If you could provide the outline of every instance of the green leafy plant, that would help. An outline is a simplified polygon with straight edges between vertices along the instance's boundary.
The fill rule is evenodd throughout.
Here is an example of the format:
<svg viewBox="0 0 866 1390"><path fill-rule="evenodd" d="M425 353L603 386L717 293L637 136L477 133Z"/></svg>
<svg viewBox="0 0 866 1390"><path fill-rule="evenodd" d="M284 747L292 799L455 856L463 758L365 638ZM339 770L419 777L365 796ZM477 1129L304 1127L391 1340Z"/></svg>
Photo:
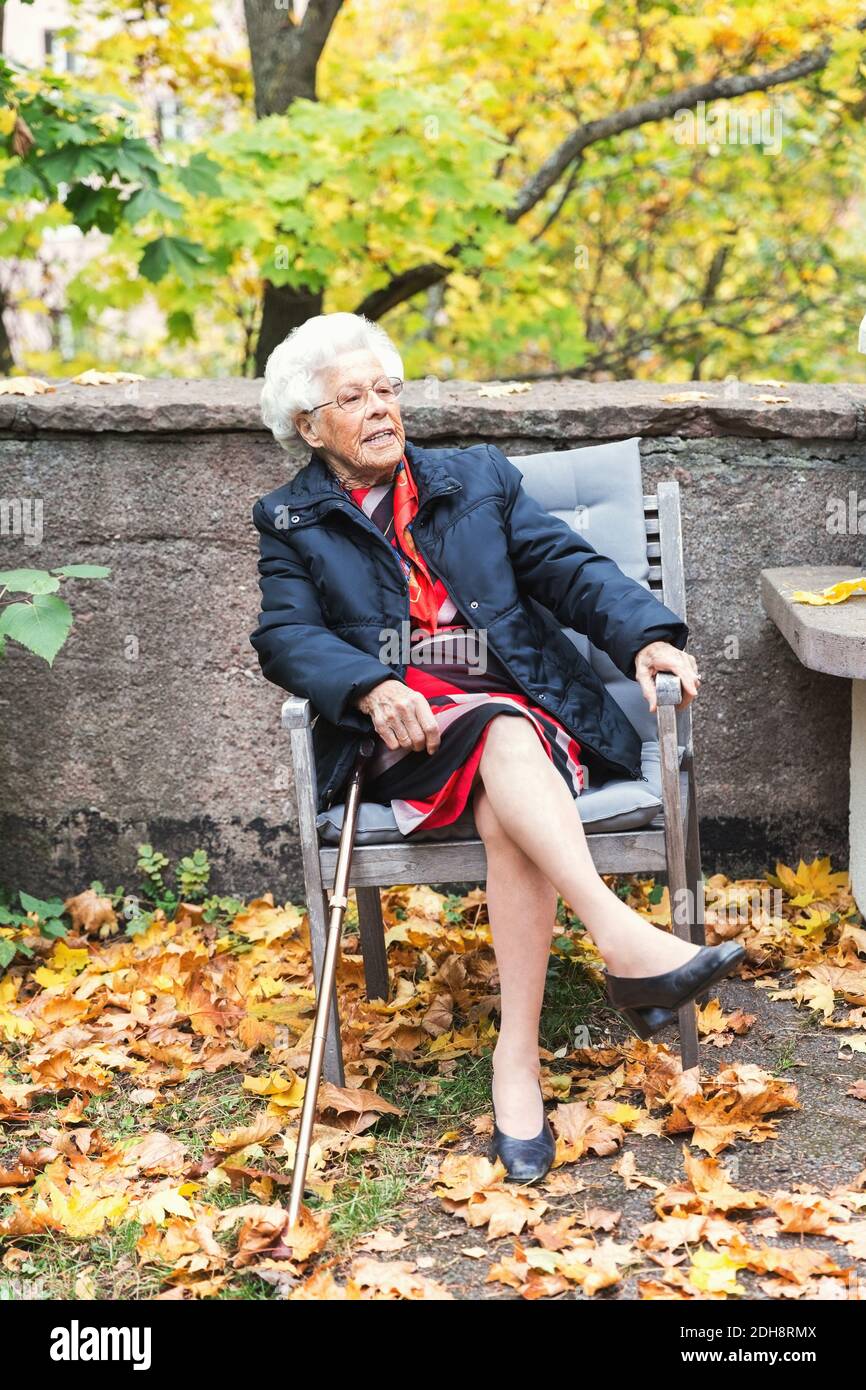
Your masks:
<svg viewBox="0 0 866 1390"><path fill-rule="evenodd" d="M446 922L451 923L460 923L463 919L463 904L461 895L454 894L446 896L442 909Z"/></svg>
<svg viewBox="0 0 866 1390"><path fill-rule="evenodd" d="M138 870L143 875L142 888L143 896L158 906L176 902L176 896L165 884L162 873L169 863L168 858L149 844L139 844L137 848L139 857L137 863Z"/></svg>
<svg viewBox="0 0 866 1390"><path fill-rule="evenodd" d="M206 916L206 920L211 921L228 912L227 904L234 905L234 916L243 904L234 899L214 897L205 899L211 868L205 849L197 848L189 855L182 857L175 868L175 877L178 887L177 892L166 884L164 873L170 862L168 857L148 844L141 844L137 846L138 857L137 867L142 876L141 886L142 896L155 909L161 909L170 917L182 901L193 903L202 902L211 909L211 916ZM152 916L147 911L135 914L126 931L132 936L147 928Z"/></svg>
<svg viewBox="0 0 866 1390"><path fill-rule="evenodd" d="M94 880L89 885L90 889L99 896L109 898L113 907L117 909L125 898L125 889L121 886L117 887L113 892L109 891L100 881Z"/></svg>
<svg viewBox="0 0 866 1390"><path fill-rule="evenodd" d="M211 872L211 867L206 851L200 847L180 859L175 870L179 894L166 885L164 874L169 865L169 858L149 844L139 844L137 866L141 877L140 894L128 893L122 885L111 891L99 880L92 880L88 887L101 898L108 898L117 914L126 921L125 934L131 938L147 931L160 910L169 919L175 914L181 902L201 903L203 920L227 929L245 906L243 900L229 895L205 895ZM22 891L12 898L7 890L0 888L0 973L19 955L32 958L35 951L17 936L22 929L32 930L37 923L41 934L49 938L66 937L65 906L61 899L42 900ZM236 950L249 950L249 942L238 938Z"/></svg>
<svg viewBox="0 0 866 1390"><path fill-rule="evenodd" d="M39 927L43 935L54 938L65 936L68 928L60 919L65 911L63 900L59 899L41 900L21 891L19 897L26 914L35 914L39 919Z"/></svg>
<svg viewBox="0 0 866 1390"><path fill-rule="evenodd" d="M11 929L11 934L0 934L0 969L6 969L18 955L30 958L34 955L33 949L15 934L25 928L32 929L34 925L33 918L36 917L39 930L43 936L53 939L67 936L67 926L61 919L65 912L63 901L59 899L41 900L21 890L17 896L22 910L15 909L8 900L0 901L0 931L4 928Z"/></svg>
<svg viewBox="0 0 866 1390"><path fill-rule="evenodd" d="M199 847L192 854L181 859L176 871L176 878L183 901L196 902L204 898L210 875L210 865L206 852Z"/></svg>
<svg viewBox="0 0 866 1390"><path fill-rule="evenodd" d="M203 919L209 923L215 923L221 926L227 925L235 919L245 904L242 900L229 896L214 895L206 899L203 904Z"/></svg>
<svg viewBox="0 0 866 1390"><path fill-rule="evenodd" d="M0 608L0 655L4 655L6 639L13 640L44 660L51 666L69 634L73 619L71 608L57 593L62 579L103 579L111 573L109 567L93 565L68 565L51 570L22 569L0 572L0 603L10 594L29 595L28 599L11 602Z"/></svg>

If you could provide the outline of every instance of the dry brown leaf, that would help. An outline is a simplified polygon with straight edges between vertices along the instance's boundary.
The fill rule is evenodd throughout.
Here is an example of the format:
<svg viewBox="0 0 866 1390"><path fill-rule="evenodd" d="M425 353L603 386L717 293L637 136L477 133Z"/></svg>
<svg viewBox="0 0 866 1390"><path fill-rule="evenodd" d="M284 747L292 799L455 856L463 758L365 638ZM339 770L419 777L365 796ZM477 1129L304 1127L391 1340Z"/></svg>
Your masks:
<svg viewBox="0 0 866 1390"><path fill-rule="evenodd" d="M402 1232L396 1232L380 1226L373 1233L358 1244L355 1248L372 1252L390 1253L403 1248L408 1244L408 1237Z"/></svg>
<svg viewBox="0 0 866 1390"><path fill-rule="evenodd" d="M512 394L529 392L532 388L532 383L524 382L506 382L504 383L492 383L480 387L476 393L480 397L497 398Z"/></svg>
<svg viewBox="0 0 866 1390"><path fill-rule="evenodd" d="M14 395L29 396L54 392L56 388L41 379L27 376L0 379L0 395Z"/></svg>
<svg viewBox="0 0 866 1390"><path fill-rule="evenodd" d="M659 1192L664 1191L668 1184L638 1172L636 1156L632 1150L627 1150L612 1164L612 1171L617 1173L623 1180L624 1184L628 1190L633 1190L639 1187L644 1186Z"/></svg>
<svg viewBox="0 0 866 1390"><path fill-rule="evenodd" d="M97 386L117 384L124 384L144 380L144 375L122 371L101 371L91 368L70 379L70 384L74 385Z"/></svg>
<svg viewBox="0 0 866 1390"><path fill-rule="evenodd" d="M11 153L15 156L24 160L35 144L35 138L27 123L21 115L16 112L15 121L11 137Z"/></svg>
<svg viewBox="0 0 866 1390"><path fill-rule="evenodd" d="M621 1125L610 1120L581 1101L566 1104L560 1103L551 1113L549 1118L556 1134L556 1164L574 1161L589 1151L602 1156L614 1152L621 1147L625 1132Z"/></svg>
<svg viewBox="0 0 866 1390"><path fill-rule="evenodd" d="M351 1089L338 1087L328 1082L322 1081L317 1099L317 1113L324 1115L331 1111L336 1113L342 1126L352 1133L360 1133L375 1123L381 1115L402 1115L400 1108L375 1092L362 1088Z"/></svg>
<svg viewBox="0 0 866 1390"><path fill-rule="evenodd" d="M118 926L118 918L108 897L100 896L93 889L88 889L83 892L64 901L64 909L71 917L74 931L89 934L99 934L104 927L114 932Z"/></svg>
<svg viewBox="0 0 866 1390"><path fill-rule="evenodd" d="M281 1131L284 1122L281 1117L262 1112L250 1125L235 1128L227 1133L220 1131L214 1131L211 1136L211 1143L216 1153L231 1153L245 1148L252 1144L264 1144Z"/></svg>
<svg viewBox="0 0 866 1390"><path fill-rule="evenodd" d="M360 1258L353 1261L350 1271L350 1283L370 1297L378 1299L394 1299L450 1301L454 1297L444 1286L418 1272L416 1266L407 1261L382 1262L367 1258Z"/></svg>
<svg viewBox="0 0 866 1390"><path fill-rule="evenodd" d="M124 1170L132 1170L147 1175L180 1175L184 1170L188 1161L188 1151L185 1145L175 1138L158 1131L153 1131L137 1139L123 1154L121 1165Z"/></svg>

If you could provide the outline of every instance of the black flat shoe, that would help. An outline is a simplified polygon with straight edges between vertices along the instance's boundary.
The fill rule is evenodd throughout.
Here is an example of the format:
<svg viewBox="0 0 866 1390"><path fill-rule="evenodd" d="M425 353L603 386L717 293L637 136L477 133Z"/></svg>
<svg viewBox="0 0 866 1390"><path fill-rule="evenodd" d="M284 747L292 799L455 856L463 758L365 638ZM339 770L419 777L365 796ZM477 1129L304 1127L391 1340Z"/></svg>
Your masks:
<svg viewBox="0 0 866 1390"><path fill-rule="evenodd" d="M619 1007L618 1010L639 1038L646 1040L678 1021L676 1011L650 1006L651 1007L635 1008Z"/></svg>
<svg viewBox="0 0 866 1390"><path fill-rule="evenodd" d="M543 1178L550 1169L555 1153L555 1139L546 1116L538 1135L533 1138L521 1139L503 1133L495 1123L495 1105L493 1134L488 1150L488 1158L492 1162L499 1158L507 1170L506 1181L529 1183Z"/></svg>
<svg viewBox="0 0 866 1390"><path fill-rule="evenodd" d="M693 1000L706 988L730 973L747 956L744 947L732 941L713 946L704 946L680 967L652 977L618 977L607 974L606 991L609 1002L620 1011L654 1008L675 1011Z"/></svg>

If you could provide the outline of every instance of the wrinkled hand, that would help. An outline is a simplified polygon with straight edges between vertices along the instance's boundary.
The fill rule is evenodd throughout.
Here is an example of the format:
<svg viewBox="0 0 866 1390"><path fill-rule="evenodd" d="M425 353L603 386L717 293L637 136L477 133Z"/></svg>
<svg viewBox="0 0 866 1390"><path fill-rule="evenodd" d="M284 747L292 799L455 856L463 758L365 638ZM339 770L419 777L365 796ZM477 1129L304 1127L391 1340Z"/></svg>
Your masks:
<svg viewBox="0 0 866 1390"><path fill-rule="evenodd" d="M355 702L357 707L372 718L375 731L384 741L389 749L405 748L432 753L440 744L440 734L438 725L427 700L418 692L411 690L402 680L386 679Z"/></svg>
<svg viewBox="0 0 866 1390"><path fill-rule="evenodd" d="M635 677L648 701L651 714L656 712L656 694L654 677L657 672L670 672L680 677L684 697L675 708L679 712L685 709L697 695L701 680L694 657L665 641L655 641L640 650L635 658Z"/></svg>

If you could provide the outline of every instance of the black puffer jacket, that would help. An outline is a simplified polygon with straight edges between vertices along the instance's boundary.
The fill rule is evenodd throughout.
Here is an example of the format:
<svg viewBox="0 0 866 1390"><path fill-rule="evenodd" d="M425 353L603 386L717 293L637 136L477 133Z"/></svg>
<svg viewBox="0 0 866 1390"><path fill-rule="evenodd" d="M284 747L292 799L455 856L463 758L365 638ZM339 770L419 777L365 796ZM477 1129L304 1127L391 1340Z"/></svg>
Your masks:
<svg viewBox="0 0 866 1390"><path fill-rule="evenodd" d="M636 653L659 638L685 648L688 626L646 589L526 494L519 469L494 445L428 449L405 440L405 451L420 498L412 536L432 572L441 578L460 611L477 629L485 629L490 649L510 671L518 688L551 711L581 744L583 760L602 777L640 777L640 737L591 667L560 629L560 623L584 634L632 679ZM251 639L265 676L288 692L309 698L317 715L314 732L320 810L339 800L362 736L373 731L372 720L352 703L385 678L404 678L406 663L379 660L387 630L399 634L410 621L407 585L395 551L370 519L352 502L317 451L291 481L255 502L252 516L260 535L262 610Z"/></svg>

